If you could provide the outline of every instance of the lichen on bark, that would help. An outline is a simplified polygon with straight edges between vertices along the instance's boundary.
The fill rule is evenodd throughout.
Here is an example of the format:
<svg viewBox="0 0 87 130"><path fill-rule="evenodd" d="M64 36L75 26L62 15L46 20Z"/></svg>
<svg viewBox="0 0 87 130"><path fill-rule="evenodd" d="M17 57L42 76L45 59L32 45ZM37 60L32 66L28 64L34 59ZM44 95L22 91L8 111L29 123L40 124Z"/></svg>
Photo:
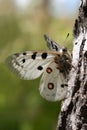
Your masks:
<svg viewBox="0 0 87 130"><path fill-rule="evenodd" d="M73 29L73 49L72 56L72 66L73 66L70 72L69 77L68 86L68 90L67 95L65 99L62 103L61 107L61 111L58 119L57 130L87 130L87 0L80 0L80 5L77 20L76 18L75 23Z"/></svg>

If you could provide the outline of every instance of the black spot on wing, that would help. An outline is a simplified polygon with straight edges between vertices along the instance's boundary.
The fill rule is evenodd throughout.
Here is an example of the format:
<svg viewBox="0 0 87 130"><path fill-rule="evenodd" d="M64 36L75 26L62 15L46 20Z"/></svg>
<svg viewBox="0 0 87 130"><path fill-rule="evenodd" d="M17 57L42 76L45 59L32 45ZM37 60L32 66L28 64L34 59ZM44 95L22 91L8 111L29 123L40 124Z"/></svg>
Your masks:
<svg viewBox="0 0 87 130"><path fill-rule="evenodd" d="M67 87L68 87L68 84L63 84Z"/></svg>
<svg viewBox="0 0 87 130"><path fill-rule="evenodd" d="M37 58L36 57L37 52L34 52L31 56L31 57L33 60Z"/></svg>
<svg viewBox="0 0 87 130"><path fill-rule="evenodd" d="M43 71L43 67L42 66L38 66L37 69L41 71L42 69Z"/></svg>
<svg viewBox="0 0 87 130"><path fill-rule="evenodd" d="M76 41L75 45L79 44L77 43Z"/></svg>
<svg viewBox="0 0 87 130"><path fill-rule="evenodd" d="M22 59L22 62L25 63L25 59Z"/></svg>
<svg viewBox="0 0 87 130"><path fill-rule="evenodd" d="M42 53L41 57L43 58L41 59L46 59L47 57L47 53L45 51L44 53Z"/></svg>
<svg viewBox="0 0 87 130"><path fill-rule="evenodd" d="M24 52L23 51L23 55L26 55L28 53Z"/></svg>
<svg viewBox="0 0 87 130"><path fill-rule="evenodd" d="M64 84L61 84L61 87L64 88Z"/></svg>
<svg viewBox="0 0 87 130"><path fill-rule="evenodd" d="M62 88L67 87L68 87L68 84L61 84L61 86Z"/></svg>

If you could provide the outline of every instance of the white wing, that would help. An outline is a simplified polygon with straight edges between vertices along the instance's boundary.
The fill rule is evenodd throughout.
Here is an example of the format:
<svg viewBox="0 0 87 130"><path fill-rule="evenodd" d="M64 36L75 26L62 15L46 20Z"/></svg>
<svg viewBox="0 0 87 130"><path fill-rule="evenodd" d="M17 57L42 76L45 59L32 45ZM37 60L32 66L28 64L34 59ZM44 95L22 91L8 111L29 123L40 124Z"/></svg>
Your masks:
<svg viewBox="0 0 87 130"><path fill-rule="evenodd" d="M52 64L51 62L49 66L47 66L47 67L44 71L40 84L40 87L39 88L41 96L49 101L55 101L59 100L64 99L65 96L67 91L67 84L64 76L63 73L60 72L58 68L58 65L56 63L52 62Z"/></svg>
<svg viewBox="0 0 87 130"><path fill-rule="evenodd" d="M8 67L18 75L19 75L20 78L28 80L28 79L32 80L30 79L34 79L40 76L44 70L44 69L49 63L53 61L54 57L53 59L54 55L50 54L46 53L48 52L38 51L39 52L31 51L27 51L23 53L17 53L12 55L7 58L6 62L8 65Z"/></svg>
<svg viewBox="0 0 87 130"><path fill-rule="evenodd" d="M50 38L45 34L44 37L45 40L49 49L52 51L59 51L63 48L62 47Z"/></svg>

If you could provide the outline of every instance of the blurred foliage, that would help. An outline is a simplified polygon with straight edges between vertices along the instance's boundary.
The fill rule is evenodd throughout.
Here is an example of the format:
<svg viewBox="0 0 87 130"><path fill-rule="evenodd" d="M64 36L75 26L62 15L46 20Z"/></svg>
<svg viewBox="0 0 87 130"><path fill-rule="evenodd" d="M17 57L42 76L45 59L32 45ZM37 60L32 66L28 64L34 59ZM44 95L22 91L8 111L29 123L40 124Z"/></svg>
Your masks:
<svg viewBox="0 0 87 130"><path fill-rule="evenodd" d="M43 38L43 34L46 33L56 41L58 41L58 43L62 43L62 45L66 46L70 51L72 48L72 32L73 20L69 19L64 19L60 20L56 18L51 17L48 13L44 12L44 8L40 8L39 13L37 16L35 11L30 14L24 13L26 14L17 14L17 12L7 15L7 13L0 16L0 55L1 53L0 60L0 118L0 130L41 130L39 129L46 130L55 130L57 122L58 115L60 108L60 102L58 102L52 103L44 100L39 94L38 88L39 84L40 78L37 79L33 81L25 81L21 80L12 73L9 71L4 62L7 56L12 54L13 53L28 50L43 50L47 49L46 46L45 42ZM64 40L66 37L67 33L71 33L68 39L64 42ZM43 9L42 11L40 10Z"/></svg>
<svg viewBox="0 0 87 130"><path fill-rule="evenodd" d="M19 28L18 23L16 19L16 17L12 16L8 17L4 16L1 16L0 19L0 41L1 39L0 43L1 41L0 48L1 50L3 46L4 47L7 43L8 44L12 42L17 38L18 38L20 33L21 33Z"/></svg>

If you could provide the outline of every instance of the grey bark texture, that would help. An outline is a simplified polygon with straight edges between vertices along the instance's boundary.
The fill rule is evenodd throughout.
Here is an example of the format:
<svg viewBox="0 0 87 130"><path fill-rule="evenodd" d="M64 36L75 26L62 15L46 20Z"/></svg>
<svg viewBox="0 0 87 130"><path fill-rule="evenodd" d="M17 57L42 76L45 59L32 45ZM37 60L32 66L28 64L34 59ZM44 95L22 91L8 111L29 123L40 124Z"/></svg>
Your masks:
<svg viewBox="0 0 87 130"><path fill-rule="evenodd" d="M68 88L68 90L66 98L62 103L61 110L59 117L57 126L57 130L87 130L87 0L80 0L80 5L79 10L78 17L75 21L75 23L73 29L73 41L72 64L74 67L73 66L69 75Z"/></svg>

